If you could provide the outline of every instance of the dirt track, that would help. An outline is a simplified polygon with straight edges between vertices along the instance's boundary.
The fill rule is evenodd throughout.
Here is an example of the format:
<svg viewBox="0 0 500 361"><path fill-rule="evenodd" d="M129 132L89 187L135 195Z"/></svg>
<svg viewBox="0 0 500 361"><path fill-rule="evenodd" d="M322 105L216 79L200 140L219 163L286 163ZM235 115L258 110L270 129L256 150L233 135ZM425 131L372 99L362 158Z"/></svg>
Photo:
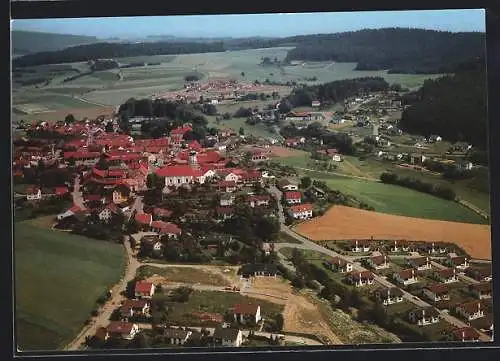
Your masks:
<svg viewBox="0 0 500 361"><path fill-rule="evenodd" d="M323 216L300 224L295 230L302 235L313 240L335 240L364 239L374 236L374 239L393 240L405 239L411 241L440 241L454 243L461 247L473 258L491 260L491 226L483 225L424 219L390 215L376 212L367 211L349 207L335 206Z"/></svg>

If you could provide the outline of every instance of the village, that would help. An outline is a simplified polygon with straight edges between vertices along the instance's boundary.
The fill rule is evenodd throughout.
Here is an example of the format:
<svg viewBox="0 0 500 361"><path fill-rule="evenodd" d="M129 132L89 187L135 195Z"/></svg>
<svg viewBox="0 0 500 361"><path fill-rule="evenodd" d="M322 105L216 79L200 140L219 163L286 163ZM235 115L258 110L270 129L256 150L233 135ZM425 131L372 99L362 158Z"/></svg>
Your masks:
<svg viewBox="0 0 500 361"><path fill-rule="evenodd" d="M13 182L31 184L24 192L14 192L17 213L28 211L36 215L57 213L52 229L125 244L128 260L127 275L116 290L107 293L85 328L69 348L117 347L130 344L144 347L140 335L163 340L158 344L163 347L196 346L239 346L300 344L319 345L330 343L312 334L284 331L281 313L269 310L258 298L232 305L222 313L206 312L202 307L186 311L189 315L174 322L169 319L169 304L186 303L196 290L215 291L230 294L252 295L261 279L269 279L273 282L290 282L294 288L309 288L297 274L308 260L301 252L318 252L321 258L312 262L322 275L313 275L318 295L335 294L346 308L369 309L373 311L367 318L403 338L462 341L487 341L493 338L491 263L473 259L455 244L362 239L334 242L313 242L292 231L294 225L321 215L335 200L337 195L327 186L315 180L283 176L283 169L273 163L285 149L309 149L332 169L332 164L341 164L344 156L340 150L299 132L315 121L326 127L350 124L358 132L354 136L368 144L391 148L391 138L402 134L387 117L371 123L360 106L382 100L380 109L401 112L401 102L378 94L347 101L343 115L333 112L290 112L277 119L267 111L254 114L250 119L293 126L297 133L282 140L248 136L234 129L221 128L202 142L185 139L194 126L187 122L159 138L135 137L122 132L116 117L101 117L95 120L42 122L25 125L26 136L14 141ZM210 265L220 261L239 268L231 285L210 285L155 281L154 275L140 276L141 266L163 263ZM422 166L426 158L420 152L376 151L376 157L397 161L408 168ZM438 135L420 142L433 143L442 141ZM471 169L472 163L457 162L457 167ZM286 246L295 252L287 258L282 251ZM190 85L186 90L203 91L199 85ZM322 105L315 100L310 107L319 109ZM393 322L396 315L403 320L399 326ZM283 234L295 241L279 241ZM425 333L425 328L433 328L433 333Z"/></svg>

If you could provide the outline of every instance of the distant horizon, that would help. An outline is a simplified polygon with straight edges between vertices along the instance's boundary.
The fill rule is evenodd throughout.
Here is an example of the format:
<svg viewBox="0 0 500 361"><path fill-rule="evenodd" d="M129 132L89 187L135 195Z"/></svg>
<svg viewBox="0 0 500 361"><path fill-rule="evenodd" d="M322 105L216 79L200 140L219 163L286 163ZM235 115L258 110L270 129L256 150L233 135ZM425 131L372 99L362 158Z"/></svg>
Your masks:
<svg viewBox="0 0 500 361"><path fill-rule="evenodd" d="M80 36L92 36L103 40L111 38L132 39L160 36L186 38L211 38L286 37L304 35L340 33L367 29L396 28L406 28L452 32L485 32L485 9L468 9L466 10L399 11L325 13L286 13L235 15L206 15L94 18L52 19L24 19L11 21L11 30L27 31ZM132 27L133 31L123 31Z"/></svg>

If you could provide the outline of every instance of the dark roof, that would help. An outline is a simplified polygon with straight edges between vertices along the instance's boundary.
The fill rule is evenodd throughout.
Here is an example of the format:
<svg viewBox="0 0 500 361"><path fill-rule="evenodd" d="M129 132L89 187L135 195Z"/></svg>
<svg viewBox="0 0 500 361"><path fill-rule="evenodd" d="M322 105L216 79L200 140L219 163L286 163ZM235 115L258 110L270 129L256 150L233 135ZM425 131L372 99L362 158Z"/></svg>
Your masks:
<svg viewBox="0 0 500 361"><path fill-rule="evenodd" d="M214 332L213 338L217 339L221 339L235 341L237 338L238 334L240 330L239 329L231 328L227 328L217 327Z"/></svg>
<svg viewBox="0 0 500 361"><path fill-rule="evenodd" d="M384 298L387 297L388 293L391 297L397 296L395 297L401 297L404 295L403 294L402 290L396 287L386 288L383 287L376 290L376 293L379 294L382 299L386 299Z"/></svg>
<svg viewBox="0 0 500 361"><path fill-rule="evenodd" d="M425 312L425 316L427 316L436 317L440 315L439 311L436 308L432 307L428 307L426 308L422 308L411 311L409 312L413 312L418 317L422 317Z"/></svg>

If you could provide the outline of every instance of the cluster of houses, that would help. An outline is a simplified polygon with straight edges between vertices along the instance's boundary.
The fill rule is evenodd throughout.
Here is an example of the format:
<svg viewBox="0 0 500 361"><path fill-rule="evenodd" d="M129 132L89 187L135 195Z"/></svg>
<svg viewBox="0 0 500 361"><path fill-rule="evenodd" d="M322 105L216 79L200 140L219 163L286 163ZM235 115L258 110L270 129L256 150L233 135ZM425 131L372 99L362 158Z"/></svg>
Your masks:
<svg viewBox="0 0 500 361"><path fill-rule="evenodd" d="M404 298L414 298L416 293L431 306L410 310L407 315L407 321L419 326L425 326L434 324L440 321L442 315L439 309L450 311L469 326L465 328L461 328L453 331L453 335L456 340L467 341L477 341L481 337L476 328L487 334L493 334L492 315L487 311L488 305L484 303L492 298L491 267L472 267L467 257L449 254L439 258L440 263L432 259L430 255L407 257L405 261L406 266L399 270L391 272L393 259L385 253L363 258L361 262L367 269L355 268L354 262L340 257L336 257L324 262L325 267L335 272L345 274L345 282L358 288L375 285L377 274L387 269L389 277L383 277L396 285L389 287L384 287L369 291L377 301L385 307L404 302ZM353 241L350 250L354 252L366 252L370 251L369 242L359 241ZM465 285L458 292L467 296L459 302L451 302L458 288L452 285L461 281L465 281ZM392 251L409 248L408 242L393 242L391 247ZM422 287L413 292L408 286L424 282ZM434 243L431 248L436 248L435 255L443 254Z"/></svg>
<svg viewBox="0 0 500 361"><path fill-rule="evenodd" d="M226 322L222 314L195 311L190 314L195 324L180 327L161 325L152 325L162 336L168 345L184 345L189 341L206 337L194 328L206 324L211 327L215 326L213 332L210 336L210 344L214 346L241 347L244 341L243 330L248 324L256 325L263 320L260 305L252 303L236 304L227 311L233 322L232 326ZM156 289L154 284L146 281L138 281L135 285L133 299L125 299L118 309L119 320L110 322L107 327L98 328L95 336L102 341L106 341L112 338L132 341L140 333L142 324L151 322L151 309Z"/></svg>
<svg viewBox="0 0 500 361"><path fill-rule="evenodd" d="M309 219L313 217L313 204L303 202L303 194L298 190L298 185L291 183L288 179L283 179L278 182L278 186L282 193L282 199L285 203L287 207L286 211L290 218L297 220L304 220Z"/></svg>

